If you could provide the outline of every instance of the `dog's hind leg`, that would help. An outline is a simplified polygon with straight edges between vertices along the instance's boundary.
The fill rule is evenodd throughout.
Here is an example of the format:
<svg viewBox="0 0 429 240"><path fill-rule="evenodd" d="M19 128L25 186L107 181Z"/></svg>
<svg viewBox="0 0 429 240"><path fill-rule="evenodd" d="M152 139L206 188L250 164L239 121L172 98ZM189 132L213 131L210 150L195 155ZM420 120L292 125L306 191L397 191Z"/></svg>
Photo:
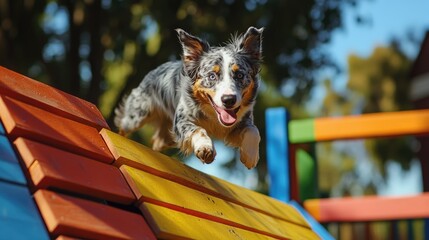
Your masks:
<svg viewBox="0 0 429 240"><path fill-rule="evenodd" d="M152 105L150 97L148 94L144 93L140 87L133 89L130 95L124 98L121 105L115 109L115 117L114 122L116 126L119 130L119 134L123 135L127 135L138 129L144 125L149 115L152 110Z"/></svg>

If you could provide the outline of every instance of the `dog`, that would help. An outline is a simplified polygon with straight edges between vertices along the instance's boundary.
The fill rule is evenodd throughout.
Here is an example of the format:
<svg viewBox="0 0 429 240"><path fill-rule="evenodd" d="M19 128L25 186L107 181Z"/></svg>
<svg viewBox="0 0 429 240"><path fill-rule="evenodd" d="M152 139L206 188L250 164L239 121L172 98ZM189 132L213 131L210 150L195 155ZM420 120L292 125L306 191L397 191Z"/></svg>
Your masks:
<svg viewBox="0 0 429 240"><path fill-rule="evenodd" d="M218 47L211 47L207 42L180 29L176 30L183 51L182 60L168 62L161 65L147 74L139 85L127 95L115 110L114 122L121 135L126 135L138 129L146 124L153 124L156 130L152 140L154 150L159 151L173 147L180 148L181 152L188 155L193 152L203 163L210 164L217 154L211 137L222 140L229 146L239 148L241 161L249 170L257 165L259 158L259 147L260 137L258 129L254 124L253 117L253 110L260 82L259 75L262 59L262 36L263 28L250 27L244 34L232 36L231 40L222 46Z"/></svg>

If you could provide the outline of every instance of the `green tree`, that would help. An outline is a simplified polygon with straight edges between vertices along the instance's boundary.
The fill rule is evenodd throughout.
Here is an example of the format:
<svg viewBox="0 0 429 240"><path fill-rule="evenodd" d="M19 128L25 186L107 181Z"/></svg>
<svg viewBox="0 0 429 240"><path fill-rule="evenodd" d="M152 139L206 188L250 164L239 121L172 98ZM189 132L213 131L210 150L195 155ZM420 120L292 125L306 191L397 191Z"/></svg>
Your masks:
<svg viewBox="0 0 429 240"><path fill-rule="evenodd" d="M326 94L322 106L321 114L325 116L340 115L347 115L359 113L387 112L391 111L408 110L412 106L408 95L410 79L408 78L411 62L401 50L394 41L389 47L376 47L368 58L352 54L348 57L348 64L349 74L345 94L340 94L334 91L329 80L325 81ZM356 162L363 160L358 158L363 156L369 159L377 172L371 176L372 180L364 181L366 186L357 186L361 183L357 180L347 186L349 188L358 187L362 189L360 193L374 193L380 176L385 176L384 166L387 161L391 160L399 162L406 170L410 165L410 161L415 155L412 147L414 139L410 137L379 139L371 139L365 140L362 150L366 150L366 154L358 156L346 148L355 148L357 144L339 149L334 147L335 142L321 143L318 147L320 154L320 179L324 176L330 176L331 178L321 180L321 190L328 191L337 187L338 183L342 184L344 176L360 177L356 170Z"/></svg>
<svg viewBox="0 0 429 240"><path fill-rule="evenodd" d="M363 113L382 112L394 111L410 109L411 103L408 95L410 79L408 78L411 62L402 52L396 44L392 43L390 47L376 47L371 55L367 58L363 58L353 54L349 56L348 62L349 66L349 78L347 86L364 104L362 111Z"/></svg>
<svg viewBox="0 0 429 240"><path fill-rule="evenodd" d="M376 47L369 58L361 58L355 55L349 56L349 73L348 88L356 94L357 101L361 101L363 104L362 113L385 112L404 110L409 110L411 107L411 102L409 96L409 88L410 84L409 73L411 65L411 60L402 52L397 44L393 42L390 47ZM387 160L397 160L405 169L409 168L410 159L415 156L412 150L412 138L404 138L398 138L381 140L367 140L367 144L373 158L379 160L382 167Z"/></svg>

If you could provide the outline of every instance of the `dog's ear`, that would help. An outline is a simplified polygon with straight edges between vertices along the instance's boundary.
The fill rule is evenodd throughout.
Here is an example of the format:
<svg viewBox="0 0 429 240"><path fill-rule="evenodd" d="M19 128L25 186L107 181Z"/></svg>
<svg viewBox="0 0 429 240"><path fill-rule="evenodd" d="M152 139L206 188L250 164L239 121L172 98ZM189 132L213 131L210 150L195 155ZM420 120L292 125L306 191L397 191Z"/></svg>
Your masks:
<svg viewBox="0 0 429 240"><path fill-rule="evenodd" d="M175 29L178 35L178 37L183 49L183 57L185 62L190 61L197 61L201 55L209 49L209 44L206 42L197 37L191 35L183 30L179 28Z"/></svg>
<svg viewBox="0 0 429 240"><path fill-rule="evenodd" d="M195 79L198 66L198 62L200 58L203 53L208 51L210 47L208 43L204 41L197 37L191 35L181 29L176 29L178 37L183 49L183 60L186 73L191 79Z"/></svg>
<svg viewBox="0 0 429 240"><path fill-rule="evenodd" d="M239 44L238 49L242 52L249 55L251 58L258 61L261 60L262 52L262 35L264 28L256 29L258 28L253 27L249 27L245 34L242 37L238 43Z"/></svg>

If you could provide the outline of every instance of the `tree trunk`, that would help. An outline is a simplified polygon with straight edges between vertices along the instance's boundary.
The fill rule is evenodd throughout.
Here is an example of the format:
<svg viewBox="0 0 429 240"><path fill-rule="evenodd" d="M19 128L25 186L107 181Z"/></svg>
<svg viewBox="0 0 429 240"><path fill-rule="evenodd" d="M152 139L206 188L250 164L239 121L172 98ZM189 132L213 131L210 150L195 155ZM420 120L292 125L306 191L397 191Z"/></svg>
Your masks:
<svg viewBox="0 0 429 240"><path fill-rule="evenodd" d="M69 57L69 69L70 73L69 78L69 90L71 94L80 97L81 95L80 88L81 90L81 80L79 72L80 57L79 54L80 41L82 29L82 21L75 18L75 11L78 11L78 3L71 0L66 1L66 6L68 10L69 14L69 26L70 36L68 53Z"/></svg>
<svg viewBox="0 0 429 240"><path fill-rule="evenodd" d="M102 77L101 73L102 63L102 56L101 33L101 15L102 10L101 5L101 1L94 1L91 3L89 3L88 9L89 15L88 24L89 22L90 42L90 51L89 60L91 67L92 78L90 84L86 99L91 102L98 106L99 102L99 98L101 94L101 89Z"/></svg>

